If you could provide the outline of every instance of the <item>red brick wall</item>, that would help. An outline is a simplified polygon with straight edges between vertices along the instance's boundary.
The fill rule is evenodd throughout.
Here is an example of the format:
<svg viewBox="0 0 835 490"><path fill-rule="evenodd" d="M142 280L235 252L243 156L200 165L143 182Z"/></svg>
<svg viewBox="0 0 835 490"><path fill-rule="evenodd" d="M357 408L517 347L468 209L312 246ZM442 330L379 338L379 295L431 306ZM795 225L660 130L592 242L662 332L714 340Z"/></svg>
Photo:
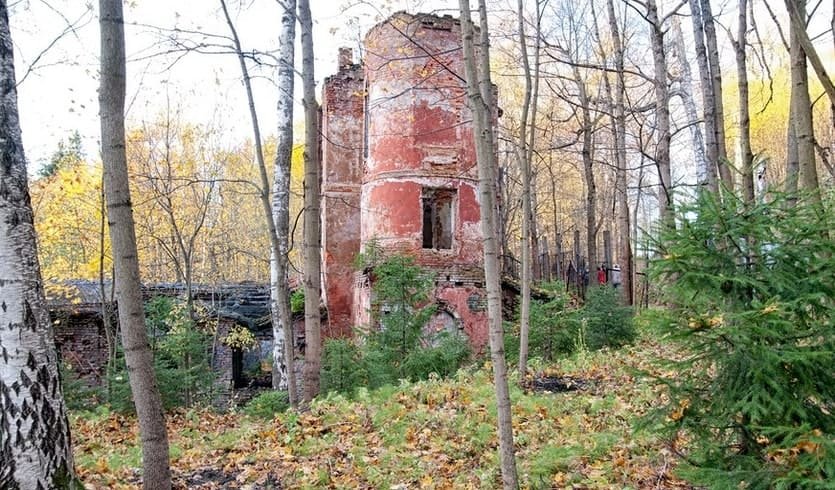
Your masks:
<svg viewBox="0 0 835 490"><path fill-rule="evenodd" d="M418 264L437 273L440 280L435 298L450 304L478 349L486 342L486 312L469 310L466 300L481 290L483 279L483 255L478 196L478 182L470 111L467 107L459 22L453 18L399 13L373 28L366 37L364 66L343 68L326 81L323 92L323 133L324 181L323 232L325 292L331 330L326 336L347 334L357 321L366 317L364 310L369 300L367 291L354 291L354 271L347 266L362 247L374 239L383 249L413 256ZM421 197L424 188L456 190L452 215L452 248L445 250L424 249L422 240L423 214Z"/></svg>
<svg viewBox="0 0 835 490"><path fill-rule="evenodd" d="M341 60L339 72L325 81L322 100L322 118L323 196L322 205L323 291L328 310L328 319L324 327L325 337L350 336L352 319L354 259L360 250L360 186L362 171L363 118L364 102L364 80L362 67Z"/></svg>

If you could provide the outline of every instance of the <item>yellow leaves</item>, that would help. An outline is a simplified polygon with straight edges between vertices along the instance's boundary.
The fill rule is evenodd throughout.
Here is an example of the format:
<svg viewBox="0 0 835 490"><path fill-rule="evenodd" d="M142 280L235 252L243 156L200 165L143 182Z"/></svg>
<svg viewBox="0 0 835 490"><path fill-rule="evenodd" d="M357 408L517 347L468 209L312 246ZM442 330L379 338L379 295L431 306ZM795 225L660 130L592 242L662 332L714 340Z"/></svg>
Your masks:
<svg viewBox="0 0 835 490"><path fill-rule="evenodd" d="M779 309L778 305L775 303L771 303L767 305L762 309L762 314L765 315L773 313L778 311Z"/></svg>
<svg viewBox="0 0 835 490"><path fill-rule="evenodd" d="M724 325L725 320L723 314L716 314L718 315L708 316L692 317L688 318L688 327L694 330L700 330L720 327Z"/></svg>
<svg viewBox="0 0 835 490"><path fill-rule="evenodd" d="M690 399L684 399L679 401L678 406L668 417L673 421L678 421L683 418L686 411L690 405Z"/></svg>
<svg viewBox="0 0 835 490"><path fill-rule="evenodd" d="M708 319L707 324L708 322L708 326L712 328L717 327L723 325L724 321L723 315L719 314Z"/></svg>
<svg viewBox="0 0 835 490"><path fill-rule="evenodd" d="M564 488L568 480L568 475L561 471L557 471L559 472L554 473L551 479L551 482L555 488Z"/></svg>
<svg viewBox="0 0 835 490"><path fill-rule="evenodd" d="M389 488L476 489L496 487L498 462L493 390L488 385L490 371L461 372L456 380L433 380L394 388L384 397L380 392L360 395L355 402L340 397L313 402L310 412L281 414L271 421L249 419L233 413L221 415L208 411L169 414L169 435L172 447L182 448L172 461L176 484L183 486L195 474L221 474L226 480L214 488L267 488L279 481L283 488ZM599 356L592 354L580 367L564 362L551 373L588 379L591 373L597 373L593 389L553 395L513 393L517 453L522 486L550 486L554 488L653 488L659 484L666 488L684 488L668 473L659 478L659 467L674 469L675 460L666 461L660 441L631 432L631 422L637 408L656 401L652 390L626 378L626 366L635 366L634 350L628 354L614 351ZM139 442L134 419L111 415L95 422L73 419L74 440L82 477L89 488L115 488L118 482L136 483L137 460L115 466L113 458L136 452ZM796 451L811 451L816 441L812 433ZM102 457L110 463L105 474L96 473L96 461ZM691 403L683 401L674 406L684 416ZM212 488L195 482L188 488ZM686 441L678 441L675 446L686 449Z"/></svg>
<svg viewBox="0 0 835 490"><path fill-rule="evenodd" d="M54 279L93 279L97 277L101 263L100 254L103 238L105 250L105 271L111 268L109 256L109 239L106 228L102 237L101 230L102 221L101 208L101 167L90 165L84 162L78 162L61 168L53 175L32 182L30 188L35 216L35 226L39 242L39 254L44 277Z"/></svg>

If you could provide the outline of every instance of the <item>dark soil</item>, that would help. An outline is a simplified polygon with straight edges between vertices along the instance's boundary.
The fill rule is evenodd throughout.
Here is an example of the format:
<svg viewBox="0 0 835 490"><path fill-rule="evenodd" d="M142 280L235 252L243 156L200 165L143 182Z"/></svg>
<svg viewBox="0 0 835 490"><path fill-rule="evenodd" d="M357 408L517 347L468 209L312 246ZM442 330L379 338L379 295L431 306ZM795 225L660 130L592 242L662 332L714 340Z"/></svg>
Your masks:
<svg viewBox="0 0 835 490"><path fill-rule="evenodd" d="M542 376L537 376L530 382L529 389L534 392L542 392L557 393L581 390L588 388L590 383L586 380L569 376L554 377Z"/></svg>

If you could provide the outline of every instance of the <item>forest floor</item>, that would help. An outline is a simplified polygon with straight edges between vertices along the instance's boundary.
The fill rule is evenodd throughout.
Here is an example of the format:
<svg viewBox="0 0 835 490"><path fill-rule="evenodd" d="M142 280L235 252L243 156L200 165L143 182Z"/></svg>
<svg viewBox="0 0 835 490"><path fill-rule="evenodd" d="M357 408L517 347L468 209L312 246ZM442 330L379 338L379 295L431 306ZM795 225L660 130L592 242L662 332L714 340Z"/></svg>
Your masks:
<svg viewBox="0 0 835 490"><path fill-rule="evenodd" d="M280 413L272 420L253 418L240 413L218 413L207 410L179 411L168 415L172 468L176 488L378 488L387 489L438 488L490 489L500 486L494 401L489 364L461 370L454 379L407 383L370 392L361 389L353 401L334 394L314 402L308 413ZM569 382L569 391L524 391L511 382L517 460L522 488L627 489L673 489L690 487L673 474L676 460L664 441L649 431L634 431L636 420L664 399L663 389L637 372L655 370L649 359L670 347L645 337L635 345L621 350L579 354L550 365L533 362L539 376ZM89 489L134 488L138 485L140 456L135 418L103 411L72 415L76 464L80 476Z"/></svg>

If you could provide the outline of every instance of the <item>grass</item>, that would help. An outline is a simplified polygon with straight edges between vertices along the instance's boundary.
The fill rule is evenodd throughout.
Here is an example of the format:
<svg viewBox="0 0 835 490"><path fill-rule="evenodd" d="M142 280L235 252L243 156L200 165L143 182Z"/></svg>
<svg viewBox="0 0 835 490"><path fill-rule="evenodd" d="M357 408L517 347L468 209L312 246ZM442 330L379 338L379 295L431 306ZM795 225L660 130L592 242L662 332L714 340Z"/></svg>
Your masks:
<svg viewBox="0 0 835 490"><path fill-rule="evenodd" d="M461 370L453 379L407 383L374 391L360 390L353 401L337 394L315 401L307 413L285 412L268 421L239 413L177 412L169 415L172 465L177 485L198 488L190 477L211 468L234 479L222 487L269 486L269 482L279 482L282 488L498 488L500 481L495 430L495 407L489 365ZM671 474L675 463L661 441L649 432L635 433L634 421L656 403L663 391L633 374L648 366L647 359L664 346L646 339L633 346L612 352L582 353L547 366L534 360L533 365L549 374L568 375L590 381L587 389L559 394L527 393L512 385L513 415L520 479L524 488L688 488ZM137 486L139 460L138 435L134 419L107 412L72 416L79 473L89 488L129 488Z"/></svg>

